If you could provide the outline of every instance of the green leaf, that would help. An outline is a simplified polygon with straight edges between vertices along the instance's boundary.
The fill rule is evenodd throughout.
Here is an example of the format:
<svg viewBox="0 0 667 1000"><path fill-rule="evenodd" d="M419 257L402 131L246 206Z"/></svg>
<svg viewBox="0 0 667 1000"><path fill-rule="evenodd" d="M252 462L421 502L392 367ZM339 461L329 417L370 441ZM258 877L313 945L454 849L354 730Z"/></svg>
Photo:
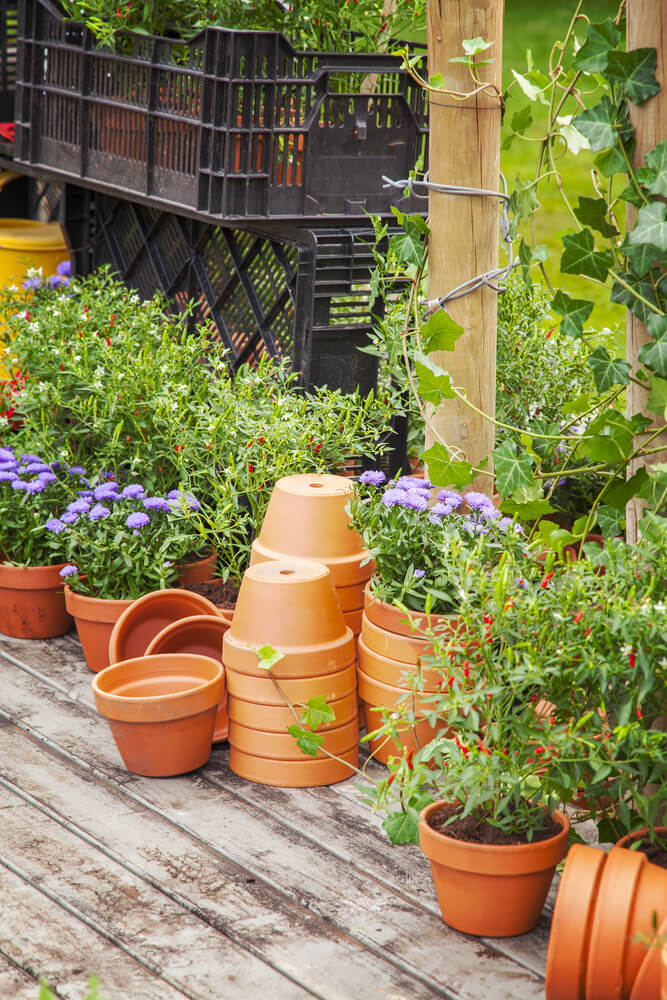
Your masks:
<svg viewBox="0 0 667 1000"><path fill-rule="evenodd" d="M590 150L590 143L572 123L573 115L557 116L556 121L559 127L558 130L565 142L569 151L575 156L583 150Z"/></svg>
<svg viewBox="0 0 667 1000"><path fill-rule="evenodd" d="M429 476L432 482L441 487L448 487L463 488L472 482L472 465L465 461L451 461L446 447L437 441L428 449L421 453L420 457L428 466Z"/></svg>
<svg viewBox="0 0 667 1000"><path fill-rule="evenodd" d="M610 50L616 47L620 39L620 32L613 20L610 18L600 23L587 25L586 36L584 43L577 52L573 60L573 66L577 69L589 73L601 73L606 68Z"/></svg>
<svg viewBox="0 0 667 1000"><path fill-rule="evenodd" d="M437 89L445 89L445 79L441 73L437 73L430 77L429 78L428 83L430 87Z"/></svg>
<svg viewBox="0 0 667 1000"><path fill-rule="evenodd" d="M654 376L650 380L651 389L648 400L646 404L648 410L664 419L667 419L667 380Z"/></svg>
<svg viewBox="0 0 667 1000"><path fill-rule="evenodd" d="M545 105L547 102L542 87L533 83L525 76L519 74L516 70L512 69L511 71L522 92L532 102L539 101Z"/></svg>
<svg viewBox="0 0 667 1000"><path fill-rule="evenodd" d="M584 229L580 233L563 236L564 251L561 258L561 269L562 273L583 274L602 282L606 279L608 271L612 264L612 255L608 252L599 252L595 250L593 235L589 229Z"/></svg>
<svg viewBox="0 0 667 1000"><path fill-rule="evenodd" d="M664 141L646 154L645 160L654 175L651 181L646 185L649 192L657 196L663 197L667 197L667 141Z"/></svg>
<svg viewBox="0 0 667 1000"><path fill-rule="evenodd" d="M664 336L658 340L643 345L638 352L638 358L640 362L658 375L663 378L667 378L667 335Z"/></svg>
<svg viewBox="0 0 667 1000"><path fill-rule="evenodd" d="M324 695L318 695L310 698L307 703L307 708L302 712L301 719L302 724L312 730L317 730L322 725L335 721L335 710L328 704Z"/></svg>
<svg viewBox="0 0 667 1000"><path fill-rule="evenodd" d="M318 751L324 741L324 736L304 729L296 724L294 724L288 727L289 734L296 739L298 748L305 754L312 756L317 756Z"/></svg>
<svg viewBox="0 0 667 1000"><path fill-rule="evenodd" d="M617 110L608 96L604 96L598 104L574 117L573 124L577 129L588 141L592 150L597 152L616 145L617 137Z"/></svg>
<svg viewBox="0 0 667 1000"><path fill-rule="evenodd" d="M551 304L554 311L563 316L560 328L563 333L574 338L582 337L584 324L589 317L594 307L594 303L587 300L572 299L567 293L559 290L554 297Z"/></svg>
<svg viewBox="0 0 667 1000"><path fill-rule="evenodd" d="M394 844L419 843L418 828L418 824L409 813L399 812L387 815L382 824L383 828L389 837L390 841Z"/></svg>
<svg viewBox="0 0 667 1000"><path fill-rule="evenodd" d="M519 111L513 114L511 121L511 128L514 133L522 134L524 132L533 124L533 119L530 105L528 105Z"/></svg>
<svg viewBox="0 0 667 1000"><path fill-rule="evenodd" d="M653 202L639 209L636 223L628 237L629 242L634 245L645 243L649 243L663 251L667 251L667 208L663 202Z"/></svg>
<svg viewBox="0 0 667 1000"><path fill-rule="evenodd" d="M594 164L598 171L604 176L608 178L619 173L625 173L627 169L627 165L619 147L612 147L599 153L594 159Z"/></svg>
<svg viewBox="0 0 667 1000"><path fill-rule="evenodd" d="M599 392L605 392L614 385L621 384L628 384L631 365L623 359L613 359L606 349L600 345L589 357L589 363L593 373L596 387Z"/></svg>
<svg viewBox="0 0 667 1000"><path fill-rule="evenodd" d="M529 501L524 503L518 503L512 500L506 500L501 503L500 508L501 512L506 515L512 517L516 515L520 521L533 521L544 515L557 510L545 499Z"/></svg>
<svg viewBox="0 0 667 1000"><path fill-rule="evenodd" d="M659 311L652 282L646 278L638 280L632 273L623 272L619 275L630 287L635 289L643 298L654 305L654 309L648 307L630 291L614 279L610 297L612 302L620 303L632 311L643 324L648 325L652 318Z"/></svg>
<svg viewBox="0 0 667 1000"><path fill-rule="evenodd" d="M659 92L661 88L655 76L657 65L657 53L655 48L640 48L625 52L618 50L609 53L605 76L609 81L622 85L627 97L632 103L640 105Z"/></svg>
<svg viewBox="0 0 667 1000"><path fill-rule="evenodd" d="M424 339L426 352L430 354L435 351L452 351L458 338L463 334L463 327L456 323L444 309L437 309L421 327L421 334Z"/></svg>
<svg viewBox="0 0 667 1000"><path fill-rule="evenodd" d="M419 382L419 394L426 401L436 406L444 399L455 398L455 394L452 388L449 374L423 353L415 351L415 369Z"/></svg>
<svg viewBox="0 0 667 1000"><path fill-rule="evenodd" d="M646 481L647 475L645 469L641 468L637 473L627 480L620 480L609 487L604 496L605 501L608 506L620 510L624 510L626 505L631 498L636 495L643 486Z"/></svg>
<svg viewBox="0 0 667 1000"><path fill-rule="evenodd" d="M652 338L656 340L661 339L662 335L667 333L667 315L660 315L653 312L648 318L646 324L649 333Z"/></svg>
<svg viewBox="0 0 667 1000"><path fill-rule="evenodd" d="M486 42L483 37L479 36L471 39L463 39L462 44L464 52L468 55L474 56L480 52L488 49L494 45L494 41Z"/></svg>
<svg viewBox="0 0 667 1000"><path fill-rule="evenodd" d="M620 413L614 410L609 410L604 412L589 425L586 432L586 437L579 446L579 455L590 457L594 462L607 462L613 464L617 464L626 460L632 452L634 447L634 425Z"/></svg>
<svg viewBox="0 0 667 1000"><path fill-rule="evenodd" d="M268 671L276 664L284 658L285 654L276 650L270 645L267 644L256 651L259 660L258 664L258 668Z"/></svg>
<svg viewBox="0 0 667 1000"><path fill-rule="evenodd" d="M529 181L523 182L518 174L515 181L515 189L512 193L510 200L510 207L515 216L522 220L530 217L540 206L536 191L536 186L534 181Z"/></svg>
<svg viewBox="0 0 667 1000"><path fill-rule="evenodd" d="M664 252L650 243L641 242L633 245L627 236L619 248L625 254L629 265L638 276L642 277L648 273L654 265L664 258Z"/></svg>
<svg viewBox="0 0 667 1000"><path fill-rule="evenodd" d="M592 229L596 230L606 237L612 237L618 235L618 230L607 221L606 215L608 206L605 200L601 198L580 197L577 207L574 210L575 214L583 226L587 226Z"/></svg>
<svg viewBox="0 0 667 1000"><path fill-rule="evenodd" d="M395 254L400 263L414 264L418 268L421 264L424 253L424 247L422 238L416 228L409 228L408 230L394 235L390 238L389 245L389 251Z"/></svg>
<svg viewBox="0 0 667 1000"><path fill-rule="evenodd" d="M505 441L503 444L494 449L493 456L498 491L501 496L508 496L520 487L531 487L534 483L532 463L530 456L524 453L515 453L513 445L510 441Z"/></svg>

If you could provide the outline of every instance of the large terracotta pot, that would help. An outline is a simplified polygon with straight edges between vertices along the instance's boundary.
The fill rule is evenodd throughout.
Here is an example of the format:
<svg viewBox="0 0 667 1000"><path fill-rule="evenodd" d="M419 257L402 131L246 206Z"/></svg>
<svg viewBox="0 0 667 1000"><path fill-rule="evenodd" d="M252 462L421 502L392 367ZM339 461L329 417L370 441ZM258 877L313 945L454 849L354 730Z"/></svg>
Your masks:
<svg viewBox="0 0 667 1000"><path fill-rule="evenodd" d="M222 663L222 645L224 634L230 626L226 620L216 615L193 615L173 622L163 628L148 644L145 651L145 656L161 653L190 653L207 656ZM227 695L224 683L217 713L213 736L214 743L226 740L228 735L229 719L227 712Z"/></svg>
<svg viewBox="0 0 667 1000"><path fill-rule="evenodd" d="M652 982L645 972L642 993L633 991L640 968L647 957L646 946L642 941L652 937L654 913L659 927L667 918L667 871L648 862L644 854L615 846L608 854L593 848L575 844L570 851L562 875L553 916L546 970L546 1000L630 1000L650 1000L658 994L658 963L654 967Z"/></svg>
<svg viewBox="0 0 667 1000"><path fill-rule="evenodd" d="M148 643L166 626L177 620L195 615L210 615L219 617L218 610L208 599L194 592L179 588L154 591L135 600L124 610L115 623L109 641L109 659L112 663L144 655Z"/></svg>
<svg viewBox="0 0 667 1000"><path fill-rule="evenodd" d="M251 730L259 730L266 734L280 733L284 735L289 727L296 721L290 708L283 701L280 705L264 704L235 697L230 702L231 722ZM334 720L319 727L318 732L322 733L346 723L357 722L358 716L356 691L353 691L341 699L326 700L335 715ZM296 746L292 738L291 750ZM358 724L355 738L358 742ZM253 751L259 756L263 755L257 751ZM313 697L312 691L307 697ZM297 707L297 715L301 714Z"/></svg>
<svg viewBox="0 0 667 1000"><path fill-rule="evenodd" d="M302 678L280 678L280 687L292 705L298 706L307 704L309 698L323 696L330 705L357 692L355 664L351 663L346 667L333 673L325 673L319 676ZM229 695L247 702L269 706L285 706L284 701L270 677L249 675L229 669L227 673L227 683Z"/></svg>
<svg viewBox="0 0 667 1000"><path fill-rule="evenodd" d="M229 738L230 746L243 753L272 760L284 760L300 762L309 759L298 747L295 739L285 729L281 732L275 731L275 723L271 723L272 730L260 730L256 728L249 728L234 721L232 716L229 728ZM325 758L324 750L333 755L339 756L357 747L359 742L359 732L356 711L354 710L351 719L341 725L322 731L324 740L315 759ZM295 721L293 717L289 725Z"/></svg>
<svg viewBox="0 0 667 1000"><path fill-rule="evenodd" d="M84 596L65 586L65 600L67 609L74 619L86 662L92 671L100 671L109 665L109 641L115 623L125 609L132 604L132 600L114 600Z"/></svg>
<svg viewBox="0 0 667 1000"><path fill-rule="evenodd" d="M214 724L223 684L223 666L211 658L189 654L164 654L136 658L111 665L96 676L92 682L97 710L107 719L121 756L128 770L146 776L173 776L191 771L203 765L209 757Z"/></svg>
<svg viewBox="0 0 667 1000"><path fill-rule="evenodd" d="M253 756L231 747L229 757L229 766L234 773L247 780L267 785L292 788L311 787L334 784L347 779L354 774L359 762L358 745L346 752L338 755L338 759L324 758L309 758L302 755L301 761L289 760L273 760Z"/></svg>
<svg viewBox="0 0 667 1000"><path fill-rule="evenodd" d="M439 633L455 636L461 628L459 616L455 615L436 615L413 611L404 612L393 605L377 599L367 586L365 592L364 609L365 617L377 628L401 637L408 637L423 644L424 651L430 646L429 641L420 638L418 633L432 629ZM388 655L392 655L389 649L383 651Z"/></svg>
<svg viewBox="0 0 667 1000"><path fill-rule="evenodd" d="M380 708L391 709L410 698L410 694L407 688L389 685L370 677L359 668L358 675L358 689L365 726L368 734L379 728L383 720L382 713L372 709ZM416 750L425 745L447 727L447 722L433 728L426 719L422 719L413 727L397 722L399 742L388 738L378 737L367 741L375 759L386 765L390 756L401 756L405 751ZM415 700L415 713L425 712L432 708L424 696Z"/></svg>
<svg viewBox="0 0 667 1000"><path fill-rule="evenodd" d="M565 813L556 812L555 817L562 830L555 836L542 841L517 845L487 845L457 840L433 829L428 822L430 815L446 804L440 801L431 804L422 811L419 825L420 847L429 860L443 920L450 926L463 932L480 936L503 937L525 933L537 925L548 893L556 866L566 853L570 825Z"/></svg>
<svg viewBox="0 0 667 1000"><path fill-rule="evenodd" d="M0 562L0 632L13 637L41 639L62 635L71 629L73 620L66 607L63 582L59 574L65 564L37 567L18 567Z"/></svg>
<svg viewBox="0 0 667 1000"><path fill-rule="evenodd" d="M667 1000L667 939L662 948L662 977L661 1000Z"/></svg>

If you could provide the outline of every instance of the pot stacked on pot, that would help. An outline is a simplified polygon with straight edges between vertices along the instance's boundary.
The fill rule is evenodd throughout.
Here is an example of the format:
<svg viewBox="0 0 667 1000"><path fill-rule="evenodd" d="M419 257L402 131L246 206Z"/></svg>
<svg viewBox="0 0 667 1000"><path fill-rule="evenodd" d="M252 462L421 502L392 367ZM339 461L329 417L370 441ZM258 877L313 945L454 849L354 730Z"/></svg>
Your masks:
<svg viewBox="0 0 667 1000"><path fill-rule="evenodd" d="M382 714L372 709L380 708L391 709L405 701L411 695L410 676L420 669L421 661L431 654L431 642L419 633L428 630L455 630L458 619L454 616L429 616L415 612L408 614L390 604L377 600L367 589L358 648L358 685L362 711L368 733L376 730L382 724ZM442 727L433 728L425 719L412 728L398 722L398 741L377 738L369 741L376 760L386 764L389 756L416 749L431 740ZM438 690L442 680L442 672L424 667L422 671L424 697ZM429 711L428 701L418 697L415 704L416 713Z"/></svg>
<svg viewBox="0 0 667 1000"><path fill-rule="evenodd" d="M252 565L243 577L232 625L223 640L223 659L227 677L229 725L230 767L239 776L259 783L289 787L308 787L333 783L349 778L358 762L359 739L354 636L344 621L327 567L317 562L278 560ZM325 738L315 757L304 754L286 728L297 724L309 699L322 695L335 713L335 720L316 730ZM258 651L267 645L283 655L269 670L263 669ZM325 751L339 758L334 761Z"/></svg>
<svg viewBox="0 0 667 1000"><path fill-rule="evenodd" d="M360 635L364 600L364 588L374 569L358 533L350 529L346 506L352 492L352 482L346 477L324 474L302 474L282 478L276 483L259 536L252 545L251 565L269 560L285 558L315 560L328 568L344 620L356 639Z"/></svg>

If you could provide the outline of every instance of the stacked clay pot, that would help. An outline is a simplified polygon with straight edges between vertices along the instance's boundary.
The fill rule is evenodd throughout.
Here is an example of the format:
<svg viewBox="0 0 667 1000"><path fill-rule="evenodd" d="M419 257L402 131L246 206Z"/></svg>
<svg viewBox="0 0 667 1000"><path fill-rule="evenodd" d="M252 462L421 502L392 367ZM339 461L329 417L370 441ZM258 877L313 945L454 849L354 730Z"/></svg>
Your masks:
<svg viewBox="0 0 667 1000"><path fill-rule="evenodd" d="M546 1000L654 1000L660 992L660 948L647 946L654 936L654 920L660 937L667 932L667 870L649 862L642 852L615 846L608 854L598 849L576 844L569 851L561 879L553 915L546 968Z"/></svg>
<svg viewBox="0 0 667 1000"><path fill-rule="evenodd" d="M458 621L457 616L435 616L412 612L408 615L392 605L377 600L367 588L358 649L358 687L363 717L368 733L378 729L382 723L382 713L372 709L379 708L390 709L404 701L410 692L410 674L419 670L420 660L432 653L430 642L419 633L430 628L455 632ZM390 756L416 749L432 739L442 727L434 728L424 719L413 728L406 726L403 732L399 731L399 742L378 738L368 741L375 759L386 764ZM443 677L439 671L423 668L423 698L416 698L415 711L429 711L428 695L438 690Z"/></svg>
<svg viewBox="0 0 667 1000"><path fill-rule="evenodd" d="M311 559L324 564L329 570L345 623L357 639L361 629L364 588L373 571L373 563L369 561L360 536L348 527L350 518L345 509L352 492L352 482L347 477L324 474L301 474L281 478L275 485L259 535L252 545L251 565L268 560L287 558Z"/></svg>
<svg viewBox="0 0 667 1000"><path fill-rule="evenodd" d="M230 767L239 776L258 783L288 787L310 787L335 783L351 776L358 761L358 723L354 637L343 619L327 566L303 560L275 560L252 565L245 573L239 593L233 621L223 640L223 659L227 680L229 725ZM316 757L305 755L286 729L297 721L287 702L294 706L298 717L310 698L322 694L335 713L335 721L318 730L325 739ZM257 651L268 645L284 655L269 672L261 667ZM322 753L322 749L337 756L336 760Z"/></svg>

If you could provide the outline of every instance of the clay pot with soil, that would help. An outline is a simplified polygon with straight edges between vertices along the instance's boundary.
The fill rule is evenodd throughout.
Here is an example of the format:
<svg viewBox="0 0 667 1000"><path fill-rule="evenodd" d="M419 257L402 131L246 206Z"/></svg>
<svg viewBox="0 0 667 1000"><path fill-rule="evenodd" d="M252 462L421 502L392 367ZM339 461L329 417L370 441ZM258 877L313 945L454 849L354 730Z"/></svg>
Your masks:
<svg viewBox="0 0 667 1000"><path fill-rule="evenodd" d="M63 581L59 574L65 564L46 566L22 567L0 562L0 632L5 635L27 639L33 638L37 639L50 638L65 634L72 628L73 620L66 607Z"/></svg>
<svg viewBox="0 0 667 1000"><path fill-rule="evenodd" d="M133 602L129 600L119 600L91 597L80 594L65 586L65 601L68 612L73 616L79 638L88 667L93 671L97 672L109 666L109 641L115 624L119 617Z"/></svg>

